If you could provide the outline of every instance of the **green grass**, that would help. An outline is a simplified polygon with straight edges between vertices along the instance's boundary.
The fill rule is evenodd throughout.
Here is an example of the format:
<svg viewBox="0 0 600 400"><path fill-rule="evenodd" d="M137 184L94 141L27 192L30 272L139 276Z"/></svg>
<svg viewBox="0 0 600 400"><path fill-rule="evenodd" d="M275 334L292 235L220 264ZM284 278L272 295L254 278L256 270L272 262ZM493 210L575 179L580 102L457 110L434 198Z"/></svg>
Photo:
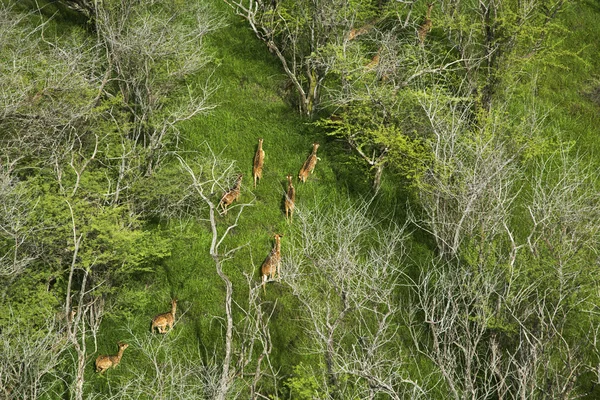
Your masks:
<svg viewBox="0 0 600 400"><path fill-rule="evenodd" d="M287 79L277 60L254 35L245 23L220 1L214 0L215 5L228 25L208 38L208 45L215 57L213 79L219 87L211 101L218 105L210 114L197 117L181 126L183 152L207 153L208 147L223 158L235 161L236 171L244 175L240 203L252 203L244 211L239 224L224 243L227 249L243 246L223 267L234 283L235 299L242 305L245 300L245 273L252 274L255 285L260 282L259 267L271 249L274 233L282 233L282 253L286 254L286 244L297 233L285 220L282 204L287 174L296 176L314 141L321 143L317 168L304 185L295 178L298 209L371 196L369 181L350 151L339 142L334 141L298 114L291 104L285 90ZM187 345L197 346L205 360L222 351L223 331L222 320L214 316L224 316L223 302L225 290L208 253L210 234L205 223L198 222L190 225L161 227L173 242L171 257L157 264L154 274L141 277L138 283L122 289L100 328L98 354L115 354L117 341L132 341L131 333L124 327L129 326L136 336L150 335L150 321L153 316L169 310L171 297L179 298L176 329L182 352L187 351ZM597 62L600 46L600 26L596 22L600 9L593 1L577 3L561 17L570 31L559 46L564 50L573 50L572 43L584 43L576 59L566 53L559 61L562 68L546 67L540 70L538 99L549 111L548 121L563 139L576 141L576 148L593 160L599 152L598 127L600 123L600 108L587 94L600 85L600 66ZM285 284L285 270L282 283L268 283L264 306L272 310L271 333L274 344L272 360L283 378L291 375L295 366L302 362L315 362L310 357L302 355L301 344L304 339L296 301ZM127 368L143 361L140 351L131 346L125 353L121 366L101 377L94 373L93 356L87 364L87 393L108 393L111 384L125 382L130 373ZM403 224L407 194L395 178L385 176L381 192L373 208L376 214ZM252 186L252 162L258 138L264 138L265 160L263 178L255 190ZM431 238L417 231L411 259L419 261L431 257ZM232 223L235 205L227 216L218 218L221 224ZM207 75L201 74L198 79L201 84ZM242 315L236 310L237 320Z"/></svg>
<svg viewBox="0 0 600 400"><path fill-rule="evenodd" d="M600 104L598 96L594 102L592 93L600 87L600 65L597 60L600 49L600 27L597 22L600 9L596 1L573 2L560 17L561 24L565 29L548 38L550 43L558 43L554 49L562 53L556 61L559 66L540 68L539 99L549 111L548 122L557 132L562 139L575 142L575 150L597 165L600 152L600 140L598 140L598 128L600 124Z"/></svg>
<svg viewBox="0 0 600 400"><path fill-rule="evenodd" d="M238 203L251 203L244 210L238 225L223 244L226 249L243 246L231 260L226 261L223 268L234 284L234 299L242 305L247 301L245 273L253 275L256 286L260 281L259 268L273 246L273 234L282 233L282 254L286 254L286 242L293 239L294 227L286 222L283 207L283 197L286 186L286 174L292 174L297 192L297 209L369 195L369 188L365 179L348 173L348 155L342 151L340 143L333 142L293 109L282 89L288 81L276 59L252 33L244 22L221 3L215 2L228 25L208 38L208 45L215 57L213 79L219 87L211 101L218 106L209 114L198 117L180 126L183 139L181 151L193 158L192 152L206 154L209 148L222 158L235 161L236 172L244 174L241 199L231 207L227 216L218 217L220 227L232 223ZM177 297L179 301L176 330L182 331L180 341L197 344L205 360L223 351L223 322L224 310L225 287L216 273L214 262L208 254L210 233L205 222L181 227L174 224L164 229L173 241L172 256L157 266L155 275L128 292L120 294L118 302L126 311L106 319L101 329L101 354L112 353L117 341L130 340L129 333L114 327L132 324L137 335L149 335L150 319L159 313L168 311L170 297ZM294 366L307 358L301 355L300 344L303 338L296 300L285 285L285 270L282 283L269 283L262 298L268 311L273 312L270 323L273 346L272 360L284 377L290 375ZM304 184L297 180L298 171L311 150L313 142L320 142L319 161L314 172ZM255 190L252 181L252 163L259 137L264 139L265 160L262 179ZM119 374L128 375L126 364L140 362L136 350L130 347L125 354ZM105 391L104 377L90 376L94 390ZM221 193L214 193L213 199L216 203ZM235 308L236 319L241 318L241 313ZM207 77L202 73L199 82Z"/></svg>

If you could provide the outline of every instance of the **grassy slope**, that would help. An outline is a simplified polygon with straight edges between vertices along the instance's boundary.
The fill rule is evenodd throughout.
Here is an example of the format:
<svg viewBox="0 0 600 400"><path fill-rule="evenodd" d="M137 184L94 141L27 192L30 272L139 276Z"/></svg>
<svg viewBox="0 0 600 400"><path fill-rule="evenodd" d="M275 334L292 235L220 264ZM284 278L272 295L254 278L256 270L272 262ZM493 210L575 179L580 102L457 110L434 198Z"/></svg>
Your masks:
<svg viewBox="0 0 600 400"><path fill-rule="evenodd" d="M557 61L560 67L551 66L541 70L539 85L539 98L544 106L550 110L548 123L556 129L564 139L576 142L575 149L588 157L594 163L598 166L598 154L600 154L600 142L598 135L600 124L600 65L597 58L600 53L600 26L598 22L600 7L597 2L588 0L574 3L561 17L561 24L566 30L558 33L549 40L556 44L556 49L565 52Z"/></svg>
<svg viewBox="0 0 600 400"><path fill-rule="evenodd" d="M185 140L181 145L185 151L207 152L207 144L217 155L236 162L236 170L244 175L240 202L253 204L245 209L238 226L224 243L225 248L244 246L225 266L225 271L233 281L236 301L244 303L244 273L252 274L257 285L260 281L259 268L272 246L274 233L283 233L282 254L286 252L286 241L292 240L293 230L285 221L282 202L288 173L292 174L297 192L297 208L369 194L363 178L353 182L348 180L346 165L338 165L341 158L339 144L326 142L327 138L297 114L280 93L287 80L276 60L256 38L241 18L234 16L230 9L215 1L228 25L210 37L208 44L216 58L213 79L220 85L212 100L218 107L208 115L196 118L180 127ZM223 323L210 315L224 315L223 301L225 289L208 254L210 236L204 226L186 226L181 233L176 226L170 229L168 235L176 235L171 258L158 268L155 279L149 283L147 295L140 294L138 288L119 296L124 308L132 311L119 313L114 319L107 319L102 328L100 353L112 353L115 341L128 340L129 332L109 327L114 322L118 325L132 324L136 335L149 335L150 318L157 313L168 311L171 296L179 299L179 310L186 313L176 326L181 332L180 343L198 343L206 358L222 350ZM275 308L271 321L271 333L274 344L272 359L283 376L289 375L293 366L302 360L298 353L302 334L295 310L294 298L284 284L271 283L267 285L266 306ZM319 155L321 159L305 185L297 181L297 174L315 141L320 143ZM264 138L263 148L266 154L262 180L255 190L252 183L252 162L258 138ZM90 365L90 381L95 391L107 391L104 380L92 375ZM141 359L136 349L129 347L123 364ZM234 211L218 219L224 223L233 222ZM120 374L128 374L123 367Z"/></svg>
<svg viewBox="0 0 600 400"><path fill-rule="evenodd" d="M205 141L217 153L237 162L237 169L245 176L241 201L254 203L244 212L239 226L226 244L228 248L248 243L226 266L226 270L238 285L243 281L243 272L252 273L258 283L260 265L272 246L272 234L277 232L286 235L282 240L283 252L293 233L284 220L281 206L286 173L296 175L314 140L322 143L319 153L322 159L306 185L297 184L299 208L319 202L369 194L364 179L352 177L355 169L346 167L347 157L336 143L327 143L324 137L295 113L280 94L286 79L275 59L254 36L241 19L235 16L219 2L214 1L227 16L228 26L213 36L209 43L219 62L214 76L220 86L213 100L219 105L209 116L197 118L182 127L182 133L190 140L183 145L188 150L206 151ZM188 228L176 239L172 257L157 269L157 277L149 286L147 294L128 292L121 295L124 311L117 313L119 325L126 321L133 325L136 334L148 334L150 318L156 313L167 311L169 298L176 295L180 300L180 310L187 311L176 328L182 332L180 340L190 342L198 341L209 357L215 343L221 343L219 323L208 315L222 315L223 286L216 274L211 259L207 257L208 235L196 226ZM600 41L600 28L593 25L599 11L594 2L577 4L564 18L571 31L560 45L569 48L568 43L587 43L579 56L588 63L566 59L561 60L568 69L549 68L543 71L539 93L540 100L551 109L549 120L569 139L578 141L578 147L592 155L598 154L600 143L597 137L600 111L584 94L600 76L600 69L594 61ZM301 339L299 324L295 322L294 300L284 285L275 283L268 286L266 300L276 305L271 326L275 344L273 360L284 376L290 373L293 365L302 360L296 353ZM266 156L263 180L256 190L252 189L251 178L252 157L259 137L263 137ZM109 328L115 319L107 319L102 329L100 352L112 352L116 340L127 340L127 332ZM405 201L395 197L395 191L387 185L381 205L386 210L401 206ZM92 374L90 365L90 382L97 391L106 390L106 383ZM131 347L122 364L134 363L139 357ZM118 374L127 375L125 366ZM178 230L174 229L169 234L176 235ZM582 17L589 23L580 23Z"/></svg>

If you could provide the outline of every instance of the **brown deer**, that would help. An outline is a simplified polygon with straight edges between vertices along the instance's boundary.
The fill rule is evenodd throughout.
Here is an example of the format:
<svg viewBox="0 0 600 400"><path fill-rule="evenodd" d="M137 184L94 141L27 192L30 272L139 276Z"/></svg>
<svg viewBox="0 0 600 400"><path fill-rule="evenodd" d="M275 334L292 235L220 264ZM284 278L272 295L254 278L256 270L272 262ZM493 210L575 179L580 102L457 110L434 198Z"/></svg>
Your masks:
<svg viewBox="0 0 600 400"><path fill-rule="evenodd" d="M241 189L242 174L239 174L235 182L233 187L224 193L218 205L222 208L223 212L222 214L225 215L227 214L227 207L233 203L234 201L238 199L240 195Z"/></svg>
<svg viewBox="0 0 600 400"><path fill-rule="evenodd" d="M165 313L157 315L152 319L151 332L154 333L155 327L159 333L166 333L166 327L169 327L169 332L173 327L174 322L177 304L177 299L171 300L172 308L170 312Z"/></svg>
<svg viewBox="0 0 600 400"><path fill-rule="evenodd" d="M295 189L292 183L292 175L288 174L287 176L288 186L285 196L284 202L286 219L289 217L290 223L293 218L293 214L295 206L295 193L296 195Z"/></svg>
<svg viewBox="0 0 600 400"><path fill-rule="evenodd" d="M370 70L374 69L379 65L380 59L381 48L379 48L379 49L375 55L371 60L365 67Z"/></svg>
<svg viewBox="0 0 600 400"><path fill-rule="evenodd" d="M274 280L276 272L280 281L280 265L281 261L280 246L280 238L284 235L275 234L275 245L263 263L261 267L262 286L265 294L266 294L266 289L265 285L268 280Z"/></svg>
<svg viewBox="0 0 600 400"><path fill-rule="evenodd" d="M317 156L317 150L320 144L316 143L313 143L313 148L311 153L306 160L303 165L298 175L299 180L304 183L308 177L308 174L313 172L314 169L318 160L321 160Z"/></svg>
<svg viewBox="0 0 600 400"><path fill-rule="evenodd" d="M431 12L433 5L433 3L428 3L427 5L427 9L426 16L423 22L419 28L418 31L418 37L421 45L423 45L426 37L429 31L431 30L432 26L432 22L430 18L431 16Z"/></svg>
<svg viewBox="0 0 600 400"><path fill-rule="evenodd" d="M124 351L129 345L126 343L119 342L118 345L119 349L117 355L102 355L98 356L96 360L95 360L96 372L102 373L108 369L108 368L115 367L120 363Z"/></svg>
<svg viewBox="0 0 600 400"><path fill-rule="evenodd" d="M348 33L347 38L349 41L353 40L357 37L364 34L369 32L374 26L374 24L368 24L362 27L353 29Z"/></svg>
<svg viewBox="0 0 600 400"><path fill-rule="evenodd" d="M253 164L253 168L254 188L256 188L257 180L261 180L262 176L263 165L265 154L262 148L263 140L262 138L258 138L258 148L255 154Z"/></svg>

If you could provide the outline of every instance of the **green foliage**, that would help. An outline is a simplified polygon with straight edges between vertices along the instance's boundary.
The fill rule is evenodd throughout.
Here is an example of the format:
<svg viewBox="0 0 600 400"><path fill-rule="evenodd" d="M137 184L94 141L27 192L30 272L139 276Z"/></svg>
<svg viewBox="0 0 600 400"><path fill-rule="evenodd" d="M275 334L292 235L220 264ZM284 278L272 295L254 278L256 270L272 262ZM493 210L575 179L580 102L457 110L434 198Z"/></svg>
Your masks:
<svg viewBox="0 0 600 400"><path fill-rule="evenodd" d="M285 384L290 390L290 396L296 399L303 400L308 400L318 398L324 398L325 395L317 378L318 374L315 373L312 368L301 363L294 367L294 376L288 379Z"/></svg>
<svg viewBox="0 0 600 400"><path fill-rule="evenodd" d="M23 18L15 7L0 16L0 82L3 87L1 129L0 254L2 265L0 284L0 336L29 345L21 337L42 337L50 320L63 321L67 283L71 266L75 266L72 298L77 304L83 271L89 272L89 296L106 299L105 315L97 336L99 354L114 354L117 340L132 342L120 367L99 378L87 361L85 396L157 396L163 383L172 397L182 398L188 385L196 385L187 395L212 398L206 379L223 356L224 287L207 252L210 239L205 206L193 193L190 179L170 152L175 150L190 162L207 158L211 148L218 160L235 160L231 173L244 173L240 203L250 203L224 243L225 249L241 248L223 265L234 286L234 323L243 321L248 300L246 274L259 283L259 267L272 247L272 233L282 233L284 259L294 259L302 250L290 250L299 240L298 218L289 226L281 210L286 173L296 174L315 140L321 143L319 163L306 184L297 184L297 214L370 194L355 162L348 163L347 142L377 166L385 164L388 178L376 204L378 214L404 224L405 203L419 220L426 192L433 188L426 173L449 185L435 211L460 208L454 194L470 194L469 167L490 159L500 148L515 157L519 172L508 194L516 198L500 221L481 218L496 204L492 201L475 203L475 222L446 268L462 268L467 279L455 288L463 293L465 321L484 330L481 354L493 336L502 355L523 347L522 334L553 325L562 330L543 350L548 354L545 377L566 375L565 365L598 365L598 351L588 341L597 324L597 191L598 183L587 170L563 169L569 165L585 165L598 151L597 58L597 12L584 3L573 3L548 20L558 2L538 2L526 16L515 1L501 3L492 19L484 19L475 1L437 2L432 11L433 29L423 47L417 46L413 31L424 15L425 3L415 3L408 26L401 26L409 15L402 2L328 1L322 9L309 2L282 1L261 15L281 44L297 37L299 54L285 54L298 63L301 85L314 88L317 76L321 85L321 111L335 113L312 124L295 114L286 100L288 82L276 61L239 20L220 14L231 25L207 37L185 42L178 39L200 13L195 2L136 3L134 14L120 14L121 1L107 2L108 20L120 22L115 37L123 48L135 48L114 63L96 48L98 37L70 16L45 21L44 38L35 27L55 6ZM320 343L306 333L311 321L298 320L306 309L294 296L284 269L282 283L269 283L261 304L270 313L271 364L283 379L263 379L258 386L263 396L306 399L327 397L326 364L303 351ZM383 378L395 377L393 389L408 396L402 378L430 379L431 397L449 398L450 386L425 350L432 348L429 326L416 311L412 323L422 327L418 359L396 368L383 367ZM441 164L434 159L431 121L424 111L441 92L444 101L467 114L454 157ZM438 253L430 231L416 229L406 266L408 286L418 291L419 270L435 270ZM339 338L340 358L371 337L383 304L368 313L346 315ZM218 107L209 114L174 123L185 109L186 99L203 91L213 65L220 85L213 98ZM68 391L74 368L74 353L65 354L45 377L57 398ZM170 298L181 299L174 336L149 335L150 318L167 310ZM398 348L414 350L408 324L396 317L393 334L379 355L401 358ZM325 267L300 276L319 302L331 300L331 279L322 275ZM346 225L344 216L320 222L310 260L318 259L330 242L318 238ZM266 155L263 179L254 190L249 179L256 140L262 136ZM593 398L593 372L579 370L574 380L578 393ZM155 48L154 58L129 41L146 35L169 38ZM414 310L414 291L398 287L388 304ZM358 250L354 262L374 278L381 263L366 263L367 256L381 253L376 246L372 251ZM388 228L382 224L360 239L360 245L386 243ZM341 372L337 376L349 396L368 386ZM453 126L452 107L439 107L440 122ZM207 46L216 53L211 65L193 46ZM217 203L229 175L225 174L209 197ZM165 127L169 134L153 149L151 136ZM480 294L492 276L494 295L486 299ZM568 148L569 157L556 161L556 148ZM369 28L352 40L347 40L350 29ZM310 42L310 27L320 28L318 41ZM537 187L548 189L533 207ZM252 378L241 377L244 397ZM481 107L486 90L491 96L489 108ZM171 25L158 17L173 10ZM219 225L234 221L230 215L218 218ZM23 262L13 274L12 256ZM483 143L491 143L481 154L473 151ZM380 64L366 68L376 54ZM441 68L467 55L470 59ZM76 258L74 237L81 239ZM159 161L148 171L147 160ZM339 312L339 301L328 310ZM98 85L109 71L104 88ZM541 303L543 314L533 313Z"/></svg>

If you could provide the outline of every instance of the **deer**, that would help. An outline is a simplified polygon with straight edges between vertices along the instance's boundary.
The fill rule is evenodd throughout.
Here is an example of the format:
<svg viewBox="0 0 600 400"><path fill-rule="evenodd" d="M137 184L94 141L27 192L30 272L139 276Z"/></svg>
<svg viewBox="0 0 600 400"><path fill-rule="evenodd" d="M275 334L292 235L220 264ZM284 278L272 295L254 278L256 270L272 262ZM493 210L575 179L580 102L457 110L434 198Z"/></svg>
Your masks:
<svg viewBox="0 0 600 400"><path fill-rule="evenodd" d="M426 16L423 22L419 28L418 31L418 36L420 44L423 45L425 40L426 36L431 29L432 27L432 22L430 18L431 16L431 12L433 5L433 3L428 3L427 5L427 9Z"/></svg>
<svg viewBox="0 0 600 400"><path fill-rule="evenodd" d="M175 318L176 309L177 305L177 300L173 299L171 302L172 306L171 311L169 312L157 315L152 319L151 332L154 333L154 329L156 328L158 332L163 334L167 332L165 327L169 327L169 331L172 330Z"/></svg>
<svg viewBox="0 0 600 400"><path fill-rule="evenodd" d="M261 267L262 287L266 296L266 281L275 279L276 272L278 276L278 280L280 280L280 265L281 261L280 246L280 238L284 235L275 234L275 245L263 263Z"/></svg>
<svg viewBox="0 0 600 400"><path fill-rule="evenodd" d="M305 183L309 173L312 174L318 160L321 160L317 156L317 150L320 144L316 143L313 143L313 148L311 153L306 160L303 165L298 175L299 180Z"/></svg>
<svg viewBox="0 0 600 400"><path fill-rule="evenodd" d="M351 41L355 39L355 38L368 32L374 27L374 24L368 24L362 27L350 30L347 36L347 40Z"/></svg>
<svg viewBox="0 0 600 400"><path fill-rule="evenodd" d="M255 154L253 163L253 167L254 189L257 185L257 180L262 179L262 175L263 165L265 154L264 150L262 149L263 139L259 137L258 142L258 148Z"/></svg>
<svg viewBox="0 0 600 400"><path fill-rule="evenodd" d="M365 67L365 68L370 70L374 69L379 65L380 59L380 55L382 48L380 47L375 55L371 60Z"/></svg>
<svg viewBox="0 0 600 400"><path fill-rule="evenodd" d="M224 193L217 207L221 207L223 211L222 215L227 215L227 207L233 203L233 202L239 198L240 194L241 184L242 178L242 174L239 174L235 182L233 187Z"/></svg>
<svg viewBox="0 0 600 400"><path fill-rule="evenodd" d="M288 185L287 190L285 196L284 203L286 219L289 217L289 221L291 222L293 218L293 214L295 205L295 193L296 195L295 189L292 183L292 175L288 173L287 177Z"/></svg>
<svg viewBox="0 0 600 400"><path fill-rule="evenodd" d="M127 343L119 342L118 345L119 351L118 349L118 354L114 355L101 355L96 358L95 363L97 373L102 373L108 369L108 368L115 367L120 363L124 350L129 346Z"/></svg>

